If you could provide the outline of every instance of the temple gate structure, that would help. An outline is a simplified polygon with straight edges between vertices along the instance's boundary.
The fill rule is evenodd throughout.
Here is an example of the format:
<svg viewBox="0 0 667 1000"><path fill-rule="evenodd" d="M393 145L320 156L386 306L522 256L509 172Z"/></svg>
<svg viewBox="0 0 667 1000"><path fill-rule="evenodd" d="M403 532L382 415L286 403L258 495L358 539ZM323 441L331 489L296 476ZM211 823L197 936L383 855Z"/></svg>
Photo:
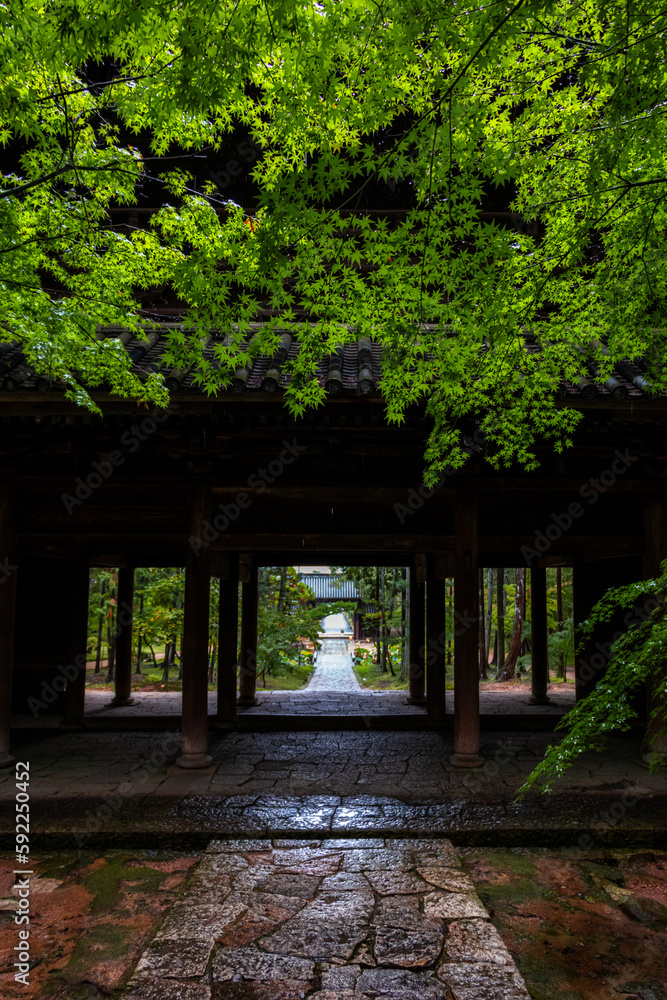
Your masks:
<svg viewBox="0 0 667 1000"><path fill-rule="evenodd" d="M545 444L537 471L493 470L474 422L460 430L470 458L462 469L442 476L436 488L423 487L424 450L430 428L423 406L414 406L403 425L388 425L378 384L382 362L379 347L365 343L347 345L335 358L323 357L318 376L330 393L324 406L295 420L288 412L281 396L298 343L292 341L281 363L261 357L215 397L201 394L187 372L171 374L171 404L165 411L142 408L134 402L96 392L103 419L66 401L61 387L35 378L16 346L3 353L0 406L0 758L10 761L10 715L27 716L37 699L42 719L60 715L63 726L83 726L89 567L120 566L118 596L119 635L114 701L121 706L131 698L131 635L133 571L138 566L185 566L181 767L206 767L210 725L234 725L237 701L250 706L256 698L257 576L259 565L331 564L406 566L410 577L410 696L427 704L423 724L443 729L456 765L471 768L481 763L478 667L478 566L530 566L532 571L533 699L538 703L547 697L546 616L546 567L573 566L575 620L582 621L607 587L654 574L667 554L667 399L649 394L621 372L614 387L596 386L594 394L572 384L555 388L565 405L585 411L572 449L558 455ZM217 715L207 715L208 596L211 576L220 582L220 660ZM611 622L577 658L576 694L582 698L605 672L609 636L617 625ZM444 581L454 579L455 690L453 716L445 710ZM110 329L105 335L121 338L139 370L158 370L165 339L158 331L147 341ZM237 637L238 583L242 590L241 629Z"/></svg>

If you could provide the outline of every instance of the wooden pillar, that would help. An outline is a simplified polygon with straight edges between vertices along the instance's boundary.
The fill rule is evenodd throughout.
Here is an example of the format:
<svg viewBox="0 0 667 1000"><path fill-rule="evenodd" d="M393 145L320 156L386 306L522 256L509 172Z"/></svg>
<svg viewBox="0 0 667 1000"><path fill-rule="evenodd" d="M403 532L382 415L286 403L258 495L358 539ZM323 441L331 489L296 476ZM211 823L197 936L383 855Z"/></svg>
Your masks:
<svg viewBox="0 0 667 1000"><path fill-rule="evenodd" d="M257 613L258 591L258 571L256 559L248 554L242 554L239 563L239 573L242 584L242 612L239 691L238 706L249 707L257 704L256 691L257 663Z"/></svg>
<svg viewBox="0 0 667 1000"><path fill-rule="evenodd" d="M427 714L430 720L437 723L443 723L446 712L446 577L444 566L444 558L440 555L433 553L428 555L426 566L426 648L425 652L426 670L426 700Z"/></svg>
<svg viewBox="0 0 667 1000"><path fill-rule="evenodd" d="M9 752L12 681L14 662L14 637L17 571L17 552L14 507L8 490L0 488L0 767L11 766L15 759Z"/></svg>
<svg viewBox="0 0 667 1000"><path fill-rule="evenodd" d="M533 566L530 571L531 601L531 692L529 699L529 704L546 705L551 703L548 696L549 672L548 647L547 602L546 568L538 566Z"/></svg>
<svg viewBox="0 0 667 1000"><path fill-rule="evenodd" d="M68 656L65 671L67 682L64 701L65 707L64 726L78 728L82 726L85 706L86 665L87 654L89 584L89 567L87 559L76 558L70 567Z"/></svg>
<svg viewBox="0 0 667 1000"><path fill-rule="evenodd" d="M236 710L237 687L238 639L238 554L231 553L220 580L219 601L218 668L216 728L232 728L238 726L238 718Z"/></svg>
<svg viewBox="0 0 667 1000"><path fill-rule="evenodd" d="M183 768L204 768L213 760L208 754L208 647L209 625L210 547L202 538L204 524L210 512L210 490L200 489L193 498L191 507L190 528L186 551L183 643L181 653L183 665L182 712L182 752L176 763Z"/></svg>
<svg viewBox="0 0 667 1000"><path fill-rule="evenodd" d="M657 754L662 761L663 765L667 763L667 695L665 691L667 684L667 663L663 661L655 675L647 684L647 710L648 722L645 740L645 759L649 761ZM652 498L646 501L644 512L644 533L645 537L643 571L645 578L656 578L660 573L660 564L667 556L667 502L662 498ZM648 614L654 605L647 603L645 610ZM657 711L656 717L651 720L651 714Z"/></svg>
<svg viewBox="0 0 667 1000"><path fill-rule="evenodd" d="M120 567L118 573L117 608L116 615L116 655L114 679L115 696L109 705L116 706L132 705L134 701L131 696L132 656L132 629L133 613L134 569L130 567Z"/></svg>
<svg viewBox="0 0 667 1000"><path fill-rule="evenodd" d="M408 704L426 705L425 687L426 683L425 662L426 658L425 639L425 596L426 562L425 556L418 556L410 567L409 586L409 693ZM444 606L442 620L444 626Z"/></svg>
<svg viewBox="0 0 667 1000"><path fill-rule="evenodd" d="M479 610L478 579L477 510L476 495L465 491L457 491L455 513L454 617L454 754L450 760L455 767L471 768L480 766L484 760L479 754L480 741L479 732L479 689L478 618Z"/></svg>

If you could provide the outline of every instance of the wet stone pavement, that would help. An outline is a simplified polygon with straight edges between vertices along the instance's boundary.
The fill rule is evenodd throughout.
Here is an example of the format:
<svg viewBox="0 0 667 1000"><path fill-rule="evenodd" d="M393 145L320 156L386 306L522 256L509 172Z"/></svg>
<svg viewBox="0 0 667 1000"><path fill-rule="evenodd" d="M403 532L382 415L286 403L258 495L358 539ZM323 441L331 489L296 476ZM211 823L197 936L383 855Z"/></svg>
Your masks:
<svg viewBox="0 0 667 1000"><path fill-rule="evenodd" d="M376 691L357 688L343 691L332 691L318 682L317 687L308 687L300 691L257 690L258 705L247 708L238 708L240 716L284 715L334 715L339 717L349 715L395 715L426 716L425 707L408 704L408 692L400 690ZM129 706L111 706L113 691L90 689L86 691L86 718L91 719L108 719L147 716L181 716L181 692L133 691L134 704ZM480 690L480 711L482 715L562 716L574 706L573 685L551 685L549 696L552 702L545 706L529 704L530 690L524 686L507 691ZM211 718L216 715L217 695L213 692L208 692L208 713ZM446 709L450 716L453 711L453 691L447 691Z"/></svg>
<svg viewBox="0 0 667 1000"><path fill-rule="evenodd" d="M530 1000L522 979L449 840L219 840L211 842L206 855L194 870L178 902L167 915L149 947L144 950L127 988L128 1000L350 1000Z"/></svg>
<svg viewBox="0 0 667 1000"><path fill-rule="evenodd" d="M576 846L581 840L625 846L664 846L667 842L667 772L650 773L640 758L640 742L629 737L609 739L604 754L586 754L555 786L551 797L534 792L515 803L516 790L542 757L554 734L538 733L487 733L482 740L483 767L460 771L451 765L452 742L436 733L375 732L327 733L230 733L211 741L212 766L201 771L185 771L173 764L180 748L180 735L177 728L167 733L129 733L77 732L34 735L25 731L16 740L15 751L31 764L31 831L34 847L117 847L129 845L202 850L213 836L444 836L467 846L503 843L507 845ZM9 805L15 793L10 771L0 772L0 846L11 847L14 834Z"/></svg>

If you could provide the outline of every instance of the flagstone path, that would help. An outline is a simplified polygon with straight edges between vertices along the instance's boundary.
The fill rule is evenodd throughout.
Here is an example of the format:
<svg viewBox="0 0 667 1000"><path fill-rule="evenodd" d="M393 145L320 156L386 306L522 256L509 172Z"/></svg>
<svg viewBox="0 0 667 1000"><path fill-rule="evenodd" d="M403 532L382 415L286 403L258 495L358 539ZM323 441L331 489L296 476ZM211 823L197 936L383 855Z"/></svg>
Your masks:
<svg viewBox="0 0 667 1000"><path fill-rule="evenodd" d="M323 624L323 630L325 637L315 659L315 670L304 693L322 692L339 693L361 692L361 688L352 666L352 658L348 650L348 640L340 635L347 632L347 623L342 613L325 617Z"/></svg>
<svg viewBox="0 0 667 1000"><path fill-rule="evenodd" d="M179 902L168 912L151 945L143 953L128 987L127 1000L337 1000L529 1000L529 995L511 956L491 921L449 840L372 840L219 840L210 842L207 854L194 871Z"/></svg>

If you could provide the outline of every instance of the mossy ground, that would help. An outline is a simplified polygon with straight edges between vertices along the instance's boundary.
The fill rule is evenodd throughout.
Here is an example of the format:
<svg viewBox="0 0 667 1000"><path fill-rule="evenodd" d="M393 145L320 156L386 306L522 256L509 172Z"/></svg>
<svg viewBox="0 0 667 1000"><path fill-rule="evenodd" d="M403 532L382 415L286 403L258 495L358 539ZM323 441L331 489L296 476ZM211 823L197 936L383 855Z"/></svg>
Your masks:
<svg viewBox="0 0 667 1000"><path fill-rule="evenodd" d="M525 849L492 850L481 848L461 850L462 856L493 921L513 955L534 1000L618 1000L631 997L635 1000L667 1000L667 857L661 852L615 851L590 853Z"/></svg>
<svg viewBox="0 0 667 1000"><path fill-rule="evenodd" d="M517 963L534 1000L667 1000L667 853L623 850L581 852L568 850L462 848L460 854L493 921ZM104 996L119 1000L135 963L166 912L177 899L199 855L176 852L113 850L100 854L93 851L33 854L31 951L34 962L29 991L14 982L10 956L16 940L16 929L10 909L0 911L0 995L8 999L29 996L38 1000L96 1000ZM0 864L0 898L11 896L14 862L8 855Z"/></svg>
<svg viewBox="0 0 667 1000"><path fill-rule="evenodd" d="M118 997L138 958L167 910L173 905L188 874L198 859L195 855L163 851L108 851L102 856L91 850L64 854L32 854L30 945L32 962L29 988L14 982L10 956L17 941L13 912L8 908L0 912L0 994L3 998L26 997L54 1000ZM13 881L13 860L0 861L0 897L9 898Z"/></svg>
<svg viewBox="0 0 667 1000"><path fill-rule="evenodd" d="M258 671L258 688L269 690L298 690L306 686L313 671L312 662L304 660L303 664L288 668L281 668L271 674ZM132 674L132 688L134 692L149 691L164 691L173 692L182 690L182 681L178 679L178 665L171 669L168 681L164 682L161 662L158 658L158 668L145 662L142 666L142 674ZM91 689L113 692L115 684L106 681L106 665L98 674L94 674L94 664L88 664L86 686ZM217 676L214 670L213 681L208 684L208 690L212 692L217 691Z"/></svg>

